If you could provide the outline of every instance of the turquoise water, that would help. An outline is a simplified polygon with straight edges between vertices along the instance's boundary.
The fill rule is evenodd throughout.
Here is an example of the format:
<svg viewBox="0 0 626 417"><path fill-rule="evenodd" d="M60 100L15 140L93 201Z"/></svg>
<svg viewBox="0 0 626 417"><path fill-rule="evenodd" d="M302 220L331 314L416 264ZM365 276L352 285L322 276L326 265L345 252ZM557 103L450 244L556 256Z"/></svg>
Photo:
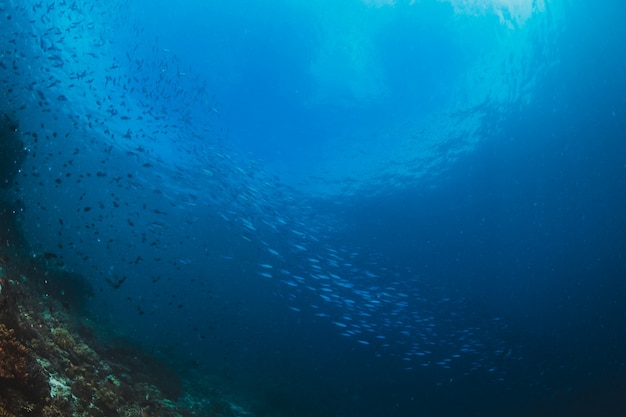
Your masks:
<svg viewBox="0 0 626 417"><path fill-rule="evenodd" d="M20 221L35 257L45 257L50 267L83 274L92 285L88 310L113 324L119 333L181 365L181 376L200 366L232 391L265 407L265 415L409 416L422 415L588 415L590 409L617 416L622 411L625 248L625 110L624 6L615 0L595 7L579 1L283 1L261 2L0 2L1 110L17 121L28 155L5 195L21 209ZM65 298L73 292L56 282L50 289Z"/></svg>

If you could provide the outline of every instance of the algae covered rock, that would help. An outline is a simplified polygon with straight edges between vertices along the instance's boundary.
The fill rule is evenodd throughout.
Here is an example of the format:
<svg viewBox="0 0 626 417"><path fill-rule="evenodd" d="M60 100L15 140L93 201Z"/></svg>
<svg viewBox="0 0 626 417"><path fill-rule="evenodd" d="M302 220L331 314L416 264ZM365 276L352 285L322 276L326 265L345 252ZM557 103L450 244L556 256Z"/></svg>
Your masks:
<svg viewBox="0 0 626 417"><path fill-rule="evenodd" d="M29 351L15 336L15 331L0 322L0 394L2 394L2 403L0 403L0 409L9 408L13 410L19 409L26 410L37 408L32 404L39 404L49 397L50 390L45 373L34 358L30 355Z"/></svg>
<svg viewBox="0 0 626 417"><path fill-rule="evenodd" d="M27 348L20 343L15 337L13 329L7 328L4 324L0 323L0 380L20 380L24 379L28 376L27 367L27 356L28 352Z"/></svg>
<svg viewBox="0 0 626 417"><path fill-rule="evenodd" d="M51 330L53 339L59 348L65 351L73 350L75 345L75 341L73 337L70 332L66 328L58 327Z"/></svg>

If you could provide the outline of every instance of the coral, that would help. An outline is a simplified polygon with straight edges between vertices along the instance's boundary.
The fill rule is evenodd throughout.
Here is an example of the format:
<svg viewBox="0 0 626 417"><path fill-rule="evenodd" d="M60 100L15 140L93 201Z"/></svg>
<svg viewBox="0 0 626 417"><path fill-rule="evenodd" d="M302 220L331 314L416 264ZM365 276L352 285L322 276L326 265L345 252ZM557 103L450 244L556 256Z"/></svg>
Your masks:
<svg viewBox="0 0 626 417"><path fill-rule="evenodd" d="M44 372L30 354L28 349L16 339L14 329L7 328L5 324L0 323L0 392L2 392L2 399L7 402L0 404L0 409L10 410L15 413L19 410L19 416L25 412L29 414L38 408L37 404L42 403L49 395L49 388Z"/></svg>
<svg viewBox="0 0 626 417"><path fill-rule="evenodd" d="M90 383L83 378L78 378L80 379L75 380L71 387L71 392L78 401L84 406L88 406L91 402L94 394L94 390Z"/></svg>
<svg viewBox="0 0 626 417"><path fill-rule="evenodd" d="M47 417L63 417L64 415L61 411L54 407L49 405L42 408L42 416Z"/></svg>
<svg viewBox="0 0 626 417"><path fill-rule="evenodd" d="M99 365L99 358L96 352L91 348L82 342L75 345L74 350L80 359L84 362L91 365Z"/></svg>
<svg viewBox="0 0 626 417"><path fill-rule="evenodd" d="M58 347L65 351L73 350L75 345L75 341L73 337L67 329L58 327L53 329L52 330L52 336L54 341Z"/></svg>
<svg viewBox="0 0 626 417"><path fill-rule="evenodd" d="M28 377L27 368L27 359L28 349L19 342L15 337L13 329L8 329L5 325L0 323L0 379L24 379Z"/></svg>
<svg viewBox="0 0 626 417"><path fill-rule="evenodd" d="M16 416L8 411L3 407L0 406L0 417L16 417Z"/></svg>
<svg viewBox="0 0 626 417"><path fill-rule="evenodd" d="M70 403L66 401L58 399L52 399L46 402L48 403L42 408L41 417L62 417L69 416L73 414L71 410Z"/></svg>
<svg viewBox="0 0 626 417"><path fill-rule="evenodd" d="M107 378L105 382L101 384L96 391L95 394L94 404L104 411L107 412L115 412L121 404L122 399L117 391L117 387L112 379Z"/></svg>
<svg viewBox="0 0 626 417"><path fill-rule="evenodd" d="M197 402L180 400L184 391L175 367L146 352L134 344L111 336L108 329L102 330L82 316L77 316L81 309L65 307L66 299L42 298L40 285L44 275L48 278L49 268L42 273L44 266L31 264L29 259L21 264L4 262L0 251L0 263L3 269L0 285L0 417L32 416L37 417L85 416L96 417L157 417L234 416L233 408L213 397L204 408L196 407Z"/></svg>

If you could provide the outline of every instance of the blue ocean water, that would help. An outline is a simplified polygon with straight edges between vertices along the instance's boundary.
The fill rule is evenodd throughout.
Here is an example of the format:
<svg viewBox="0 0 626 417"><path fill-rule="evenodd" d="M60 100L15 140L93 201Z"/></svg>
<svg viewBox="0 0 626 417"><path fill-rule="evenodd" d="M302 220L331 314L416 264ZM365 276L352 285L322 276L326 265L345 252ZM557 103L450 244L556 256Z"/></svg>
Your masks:
<svg viewBox="0 0 626 417"><path fill-rule="evenodd" d="M624 51L626 6L615 0L599 4L569 0L384 1L380 0L233 2L182 1L41 2L0 0L0 110L18 121L29 156L6 194L22 208L21 223L35 257L50 257L50 267L83 274L93 286L88 311L111 323L118 333L175 363L182 377L205 379L247 401L259 416L573 416L626 414L625 342L626 258L626 58Z"/></svg>

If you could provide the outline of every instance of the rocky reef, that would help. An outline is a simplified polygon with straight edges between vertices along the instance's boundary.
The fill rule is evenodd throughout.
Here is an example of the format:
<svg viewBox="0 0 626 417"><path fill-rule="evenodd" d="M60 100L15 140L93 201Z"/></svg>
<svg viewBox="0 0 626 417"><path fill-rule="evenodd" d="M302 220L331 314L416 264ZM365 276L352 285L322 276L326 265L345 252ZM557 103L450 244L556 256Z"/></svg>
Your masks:
<svg viewBox="0 0 626 417"><path fill-rule="evenodd" d="M183 388L183 383L169 365L161 362L127 341L110 339L110 335L104 340L103 329L89 318L75 314L74 307L46 295L38 282L44 272L34 263L24 263L17 254L7 252L11 245L0 248L0 417L27 416L57 417L64 416L103 417L109 416L166 417L206 416L217 417L252 415L243 408L225 399L215 387L193 388L197 392L206 391L197 397L192 396Z"/></svg>
<svg viewBox="0 0 626 417"><path fill-rule="evenodd" d="M0 416L142 416L186 416L197 415L191 410L185 410L164 395L145 372L138 379L132 371L137 366L138 356L133 356L134 364L124 364L124 359L119 357L114 365L106 356L111 352L98 347L99 343L85 323L78 322L58 301L38 295L36 280L20 273L4 257L1 273L0 317Z"/></svg>
<svg viewBox="0 0 626 417"><path fill-rule="evenodd" d="M122 416L129 417L185 417L189 416L226 417L253 415L243 408L228 400L214 387L196 385L191 389L183 389L190 381L183 383L170 364L152 356L130 342L115 338L111 329L82 313L83 304L90 295L88 280L57 267L51 267L44 256L35 256L21 235L19 226L20 202L10 202L0 194L0 417L56 417L67 416L90 417ZM24 156L17 126L4 114L0 114L0 177L3 189L9 188ZM54 297L47 283L53 281L71 282L71 291L64 298Z"/></svg>

